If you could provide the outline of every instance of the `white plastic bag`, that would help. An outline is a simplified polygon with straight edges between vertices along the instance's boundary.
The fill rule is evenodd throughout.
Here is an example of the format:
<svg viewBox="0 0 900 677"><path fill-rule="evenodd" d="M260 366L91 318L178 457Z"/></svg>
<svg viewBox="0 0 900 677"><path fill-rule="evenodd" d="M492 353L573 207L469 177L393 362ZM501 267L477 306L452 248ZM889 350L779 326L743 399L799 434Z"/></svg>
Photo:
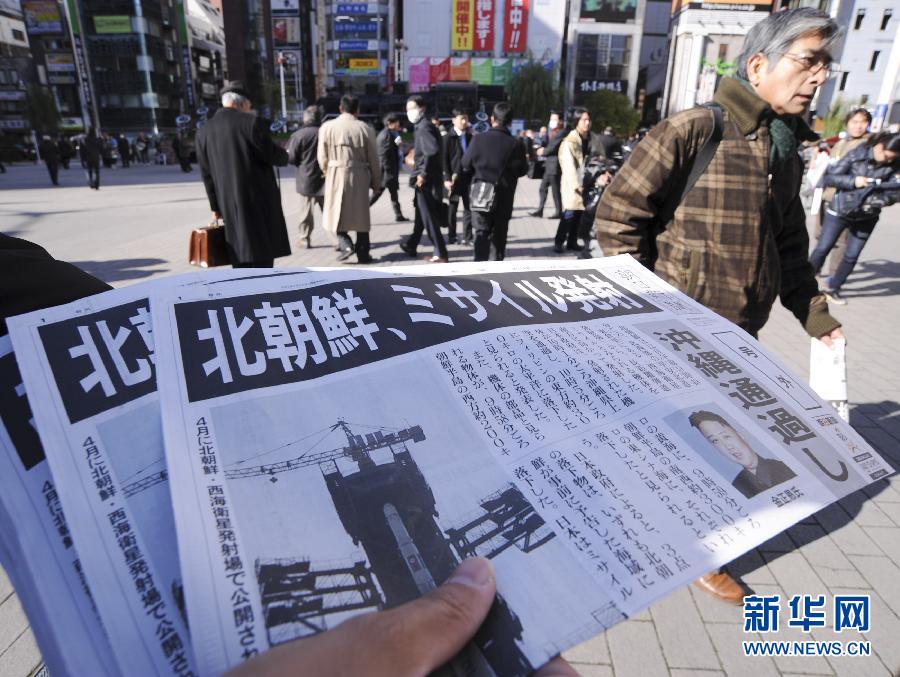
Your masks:
<svg viewBox="0 0 900 677"><path fill-rule="evenodd" d="M811 339L810 366L810 385L820 397L830 402L844 421L849 422L849 414L847 388L846 353L846 342L843 338L834 340L831 349L818 339Z"/></svg>

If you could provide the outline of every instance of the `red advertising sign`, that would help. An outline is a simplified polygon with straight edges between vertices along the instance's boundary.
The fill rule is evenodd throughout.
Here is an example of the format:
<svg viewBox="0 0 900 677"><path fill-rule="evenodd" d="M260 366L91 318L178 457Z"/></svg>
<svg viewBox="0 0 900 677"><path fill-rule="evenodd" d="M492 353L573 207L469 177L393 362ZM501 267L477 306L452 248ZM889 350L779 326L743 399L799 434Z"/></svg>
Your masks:
<svg viewBox="0 0 900 677"><path fill-rule="evenodd" d="M450 58L431 58L430 63L430 77L431 83L434 83L446 81L450 79Z"/></svg>
<svg viewBox="0 0 900 677"><path fill-rule="evenodd" d="M494 4L493 0L475 0L473 51L492 51L494 46Z"/></svg>
<svg viewBox="0 0 900 677"><path fill-rule="evenodd" d="M521 53L525 51L527 32L529 8L529 0L507 0L507 8L505 20L504 41L504 53Z"/></svg>

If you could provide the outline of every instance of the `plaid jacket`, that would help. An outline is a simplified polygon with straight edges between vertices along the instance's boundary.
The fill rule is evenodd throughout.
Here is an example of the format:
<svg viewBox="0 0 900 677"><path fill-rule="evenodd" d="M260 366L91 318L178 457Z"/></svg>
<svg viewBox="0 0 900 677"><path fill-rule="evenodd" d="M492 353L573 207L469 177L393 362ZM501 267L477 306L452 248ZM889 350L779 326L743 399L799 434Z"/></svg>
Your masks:
<svg viewBox="0 0 900 677"><path fill-rule="evenodd" d="M709 308L755 335L767 320L777 295L811 336L820 336L841 325L829 315L826 300L820 293L808 257L809 240L799 193L803 169L799 155L782 164L777 176L771 177L769 163L768 105L731 77L723 79L714 99L724 110L724 135L709 166L680 205L672 211L689 175L692 161L713 131L713 117L707 109L696 108L678 113L656 125L638 145L602 197L596 216L597 237L605 255L630 253L666 281ZM800 141L817 137L803 124Z"/></svg>

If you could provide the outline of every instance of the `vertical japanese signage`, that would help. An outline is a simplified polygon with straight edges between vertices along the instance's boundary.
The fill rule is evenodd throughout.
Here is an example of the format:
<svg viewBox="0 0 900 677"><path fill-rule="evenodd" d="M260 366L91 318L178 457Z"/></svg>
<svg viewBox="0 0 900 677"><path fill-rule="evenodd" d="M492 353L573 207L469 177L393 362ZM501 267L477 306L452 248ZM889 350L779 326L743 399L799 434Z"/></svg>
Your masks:
<svg viewBox="0 0 900 677"><path fill-rule="evenodd" d="M451 51L471 51L473 44L473 21L474 17L473 13L475 0L453 0L452 18L451 47Z"/></svg>
<svg viewBox="0 0 900 677"><path fill-rule="evenodd" d="M75 0L67 0L65 7L68 13L68 23L72 41L80 86L82 101L82 112L86 129L94 125L95 121L99 122L99 118L92 92L92 85L89 75L89 70L81 34L81 20Z"/></svg>
<svg viewBox="0 0 900 677"><path fill-rule="evenodd" d="M493 0L475 0L473 47L473 51L492 51L494 46L494 7Z"/></svg>
<svg viewBox="0 0 900 677"><path fill-rule="evenodd" d="M529 0L507 0L507 9L505 19L504 42L504 53L524 53L527 35Z"/></svg>
<svg viewBox="0 0 900 677"><path fill-rule="evenodd" d="M183 0L177 0L176 5L178 37L181 44L182 68L184 72L183 81L186 97L187 109L192 110L195 104L193 80L193 67L191 55L190 39L188 34L187 27L186 11Z"/></svg>

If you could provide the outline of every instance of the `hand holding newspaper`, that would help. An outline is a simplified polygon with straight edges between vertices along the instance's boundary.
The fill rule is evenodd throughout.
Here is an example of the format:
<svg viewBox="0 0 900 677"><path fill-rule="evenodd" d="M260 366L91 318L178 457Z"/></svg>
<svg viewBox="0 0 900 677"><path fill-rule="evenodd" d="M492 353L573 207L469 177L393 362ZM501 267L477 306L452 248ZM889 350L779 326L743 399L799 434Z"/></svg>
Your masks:
<svg viewBox="0 0 900 677"><path fill-rule="evenodd" d="M481 674L526 675L562 651L625 619L698 576L719 567L835 500L891 472L885 462L809 388L745 333L671 288L627 257L565 263L540 261L273 275L198 283L148 283L10 321L13 343L63 509L78 518L70 527L119 668L129 657L149 674L218 674L280 643L321 633L358 613L396 607L437 587L468 556L488 557L496 570L498 595L487 620L455 666L480 666ZM126 522L165 615L180 643L179 652L168 652L131 567L134 561L120 542Z"/></svg>

